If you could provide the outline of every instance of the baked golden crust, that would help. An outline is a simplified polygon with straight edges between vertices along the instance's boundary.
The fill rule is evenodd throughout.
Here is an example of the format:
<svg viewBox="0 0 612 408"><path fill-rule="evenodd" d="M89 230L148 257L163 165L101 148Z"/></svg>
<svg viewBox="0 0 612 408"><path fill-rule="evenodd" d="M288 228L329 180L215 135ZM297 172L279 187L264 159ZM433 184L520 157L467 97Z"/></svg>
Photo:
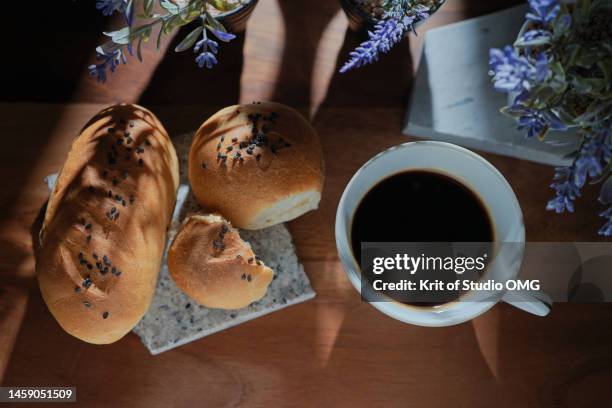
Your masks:
<svg viewBox="0 0 612 408"><path fill-rule="evenodd" d="M288 106L271 102L258 103L232 106L222 109L206 121L195 134L189 154L189 177L193 191L199 203L212 212L219 212L237 227L247 229L260 229L292 219L318 206L324 181L324 167L319 139L315 131L302 115Z"/></svg>
<svg viewBox="0 0 612 408"><path fill-rule="evenodd" d="M198 303L211 308L234 309L245 307L264 296L273 277L273 271L265 265L253 252L250 246L241 239L237 230L233 228L229 222L217 215L193 215L186 218L169 249L168 258L168 265L170 273L177 286Z"/></svg>
<svg viewBox="0 0 612 408"><path fill-rule="evenodd" d="M166 233L174 207L179 180L177 156L168 134L159 121L151 112L137 105L121 104L103 110L88 122L74 142L50 196L39 238L40 246L36 254L36 268L41 291L48 308L61 326L70 334L90 343L105 344L118 340L132 329L145 313L153 297L165 243Z"/></svg>

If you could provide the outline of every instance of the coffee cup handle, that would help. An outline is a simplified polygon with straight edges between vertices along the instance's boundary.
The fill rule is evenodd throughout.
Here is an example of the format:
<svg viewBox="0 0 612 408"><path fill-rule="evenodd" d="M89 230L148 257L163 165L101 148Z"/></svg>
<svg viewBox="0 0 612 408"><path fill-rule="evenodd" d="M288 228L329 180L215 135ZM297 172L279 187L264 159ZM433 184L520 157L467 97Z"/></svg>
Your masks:
<svg viewBox="0 0 612 408"><path fill-rule="evenodd" d="M502 298L503 301L517 308L538 316L545 316L550 313L553 303L549 296L543 292L539 291L508 291Z"/></svg>

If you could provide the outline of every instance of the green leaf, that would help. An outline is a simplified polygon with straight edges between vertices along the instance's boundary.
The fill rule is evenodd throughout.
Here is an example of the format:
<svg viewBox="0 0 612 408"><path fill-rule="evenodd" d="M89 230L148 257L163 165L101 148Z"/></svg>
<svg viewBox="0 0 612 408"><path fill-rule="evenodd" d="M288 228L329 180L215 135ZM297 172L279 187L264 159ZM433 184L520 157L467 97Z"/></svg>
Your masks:
<svg viewBox="0 0 612 408"><path fill-rule="evenodd" d="M122 29L110 32L103 32L103 34L111 38L114 43L121 45L126 45L130 42L131 32L130 27L124 27Z"/></svg>
<svg viewBox="0 0 612 408"><path fill-rule="evenodd" d="M543 86L535 89L532 93L532 98L537 101L536 108L542 108L549 104L552 100L556 98L558 94L552 87L548 86Z"/></svg>
<svg viewBox="0 0 612 408"><path fill-rule="evenodd" d="M604 102L599 100L595 100L588 106L585 112L581 115L575 118L575 122L588 122L595 118L598 115L611 107L612 107L612 99Z"/></svg>
<svg viewBox="0 0 612 408"><path fill-rule="evenodd" d="M175 48L175 52L181 52L186 50L192 48L201 34L205 27L201 26L198 26L185 37Z"/></svg>
<svg viewBox="0 0 612 408"><path fill-rule="evenodd" d="M143 62L142 54L141 49L143 40L141 37L138 41L137 47L137 51L136 53L137 59L141 62Z"/></svg>
<svg viewBox="0 0 612 408"><path fill-rule="evenodd" d="M163 26L164 30L164 34L168 34L172 31L175 26L175 21L177 20L177 16L176 15L172 15L164 19L165 24Z"/></svg>
<svg viewBox="0 0 612 408"><path fill-rule="evenodd" d="M587 49L582 46L581 51L575 60L574 64L587 69L591 67L591 66L599 61L601 57L598 54L597 50L593 49Z"/></svg>
<svg viewBox="0 0 612 408"><path fill-rule="evenodd" d="M193 0L189 2L188 6L183 8L179 14L184 22L183 24L190 22L201 16L204 10L204 3L202 3L202 0Z"/></svg>
<svg viewBox="0 0 612 408"><path fill-rule="evenodd" d="M565 107L562 106L555 109L555 112L562 123L569 127L574 127L575 123L574 119L576 114L568 112Z"/></svg>
<svg viewBox="0 0 612 408"><path fill-rule="evenodd" d="M611 59L599 61L597 64L602 73L603 73L607 83L612 83L612 58L609 58Z"/></svg>
<svg viewBox="0 0 612 408"><path fill-rule="evenodd" d="M575 92L579 94L591 94L594 88L592 83L593 79L581 77L572 77L571 83L573 87Z"/></svg>
<svg viewBox="0 0 612 408"><path fill-rule="evenodd" d="M151 24L146 24L141 26L135 27L125 27L119 30L111 32L104 32L105 35L109 36L114 43L121 45L125 45L129 44L132 40L143 37L146 42L150 35L152 28Z"/></svg>
<svg viewBox="0 0 612 408"><path fill-rule="evenodd" d="M571 24L571 17L564 13L559 13L559 14L553 23L552 27L553 31L553 36L556 42L558 40L565 34L570 30Z"/></svg>
<svg viewBox="0 0 612 408"><path fill-rule="evenodd" d="M213 28L224 33L228 32L227 31L223 25L213 17L210 13L206 12L205 14L206 18L206 22Z"/></svg>
<svg viewBox="0 0 612 408"><path fill-rule="evenodd" d="M132 0L128 0L126 7L125 14L127 16L133 16L134 10L134 1Z"/></svg>
<svg viewBox="0 0 612 408"><path fill-rule="evenodd" d="M578 44L568 44L565 49L564 55L563 56L566 66L571 66L575 65L575 61L579 56L581 48Z"/></svg>
<svg viewBox="0 0 612 408"><path fill-rule="evenodd" d="M173 14L178 14L180 11L180 7L177 5L167 0L162 0L160 3L161 7L162 7L170 13Z"/></svg>
<svg viewBox="0 0 612 408"><path fill-rule="evenodd" d="M608 204L612 203L612 176L610 176L606 181L602 187L601 192L599 199L602 203L607 204ZM609 172L610 162L607 167Z"/></svg>
<svg viewBox="0 0 612 408"><path fill-rule="evenodd" d="M500 111L501 113L511 118L516 119L520 118L521 116L521 114L515 110L508 106L505 106L500 109Z"/></svg>
<svg viewBox="0 0 612 408"><path fill-rule="evenodd" d="M144 0L143 5L144 13L146 17L151 16L152 11L154 6L155 1L153 0Z"/></svg>
<svg viewBox="0 0 612 408"><path fill-rule="evenodd" d="M152 32L152 26L150 25L146 25L148 26L144 26L143 30L140 33L139 38L146 42L148 42Z"/></svg>
<svg viewBox="0 0 612 408"><path fill-rule="evenodd" d="M230 3L225 0L206 0L206 2L218 10L224 12L230 11L234 9L238 6L238 3Z"/></svg>
<svg viewBox="0 0 612 408"><path fill-rule="evenodd" d="M589 184L597 184L603 181L607 178L607 179L601 191L600 200L603 204L608 204L612 202L612 191L607 191L606 197L603 196L604 191L607 187L607 189L612 189L612 175L609 174L612 172L612 161L610 161L603 170L600 176L596 178L591 180ZM606 201L602 200L606 198Z"/></svg>
<svg viewBox="0 0 612 408"><path fill-rule="evenodd" d="M560 62L556 62L550 65L550 69L552 73L551 78L548 83L548 87L549 86L557 93L563 93L566 89L568 84L563 66Z"/></svg>
<svg viewBox="0 0 612 408"><path fill-rule="evenodd" d="M533 47L539 47L550 44L551 40L550 36L542 36L529 40L527 40L523 37L518 38L513 45L518 48Z"/></svg>
<svg viewBox="0 0 612 408"><path fill-rule="evenodd" d="M165 29L166 24L166 20L162 20L162 26L161 26L157 37L156 46L157 50L160 50L161 44L161 40L162 36L165 32L166 28Z"/></svg>

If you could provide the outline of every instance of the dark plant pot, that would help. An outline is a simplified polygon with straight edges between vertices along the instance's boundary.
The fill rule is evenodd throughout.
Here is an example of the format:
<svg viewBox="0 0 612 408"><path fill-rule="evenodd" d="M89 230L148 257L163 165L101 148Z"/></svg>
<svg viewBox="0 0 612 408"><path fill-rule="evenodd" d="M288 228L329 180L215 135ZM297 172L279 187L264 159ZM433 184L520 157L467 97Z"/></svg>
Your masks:
<svg viewBox="0 0 612 408"><path fill-rule="evenodd" d="M364 34L372 30L378 21L378 20L371 15L353 1L351 0L339 0L342 7L348 19L350 29L356 32ZM438 0L436 8L432 12L432 14L440 8L444 4L445 0ZM414 23L415 29L425 20Z"/></svg>
<svg viewBox="0 0 612 408"><path fill-rule="evenodd" d="M350 0L340 0L340 3L348 19L349 27L352 31L357 32L365 33L369 30L373 29L377 22L377 20L355 3Z"/></svg>
<svg viewBox="0 0 612 408"><path fill-rule="evenodd" d="M235 9L227 13L218 16L217 20L223 24L227 31L236 34L244 32L246 28L247 22L259 0L253 0L245 5L241 7Z"/></svg>

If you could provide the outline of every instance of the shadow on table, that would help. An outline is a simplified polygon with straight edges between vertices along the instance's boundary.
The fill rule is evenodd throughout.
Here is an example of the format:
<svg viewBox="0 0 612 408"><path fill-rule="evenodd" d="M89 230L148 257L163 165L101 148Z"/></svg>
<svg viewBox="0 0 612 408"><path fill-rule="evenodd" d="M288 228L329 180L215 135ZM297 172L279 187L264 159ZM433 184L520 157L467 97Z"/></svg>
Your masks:
<svg viewBox="0 0 612 408"><path fill-rule="evenodd" d="M0 169L4 176L0 201L0 226L5 233L0 240L0 252L2 256L2 265L0 269L0 382L2 382L8 360L12 355L23 312L26 308L30 291L38 291L34 275L31 249L25 235L30 220L16 218L16 214L30 214L21 207L31 194L32 176L52 139L53 129L63 116L61 109L39 116L41 109L33 103L67 103L78 87L79 81L75 80L86 74L86 67L101 31L104 19L91 2L41 2L32 7L25 6L20 2L6 2L3 6L3 27L8 34L2 52L5 57L0 88L0 102L5 113L2 129L8 147L0 153ZM17 116L30 115L29 121L44 121L44 128L24 126L26 118Z"/></svg>
<svg viewBox="0 0 612 408"><path fill-rule="evenodd" d="M279 0L278 4L282 14L285 30L284 48L280 67L273 92L270 100L286 104L302 110L307 114L313 105L312 96L313 78L317 54L325 29L340 10L339 2L333 1L319 2L315 8L310 1L301 1Z"/></svg>
<svg viewBox="0 0 612 408"><path fill-rule="evenodd" d="M399 407L414 406L441 407L453 406L472 407L517 407L507 399L509 390L500 386L481 355L478 342L470 323L446 328L431 328L415 326L396 321L382 314L366 303L360 301L347 310L331 352L316 380L321 387L340 378L347 386L343 392L331 393L327 396L326 406L367 406L364 401L379 406L395 406ZM492 394L500 396L494 404L490 397Z"/></svg>
<svg viewBox="0 0 612 408"><path fill-rule="evenodd" d="M3 255L0 271L0 326L4 327L4 338L0 337L0 384L3 384L9 361L12 359L15 343L15 338L23 325L24 316L21 315L23 306L27 310L27 301L34 291L39 292L33 270L31 274L24 265L31 256L30 252L22 243L0 240L0 251ZM46 203L40 210L36 219L30 230L33 246L38 243L38 232L40 228L46 207Z"/></svg>
<svg viewBox="0 0 612 408"><path fill-rule="evenodd" d="M347 29L343 43L337 57L335 69L328 88L326 96L321 106L321 110L328 108L352 108L356 107L365 108L387 108L405 109L412 86L413 74L413 65L408 37L395 46L388 54L381 54L378 62L358 68L343 74L338 71L350 57L349 53L355 49L364 39L364 35L355 33ZM372 117L372 127L388 124L379 124ZM318 118L314 118L315 125ZM399 131L400 122L397 126Z"/></svg>
<svg viewBox="0 0 612 408"><path fill-rule="evenodd" d="M236 38L227 44L219 41L218 64L211 69L199 68L195 61L196 56L191 49L176 54L174 48L194 27L190 25L182 28L172 41L167 51L166 57L161 60L148 84L140 96L138 103L154 110L156 106L164 106L165 109L157 113L160 119L170 131L172 135L180 134L197 129L208 116L214 112L210 107L217 109L238 103L240 92L240 83L243 66L243 53L246 33L238 34ZM180 109L188 105L209 108L195 113L193 109ZM183 110L194 114L185 116Z"/></svg>
<svg viewBox="0 0 612 408"><path fill-rule="evenodd" d="M6 59L3 66L0 102L42 102L46 103L53 102L63 103L69 101L73 93L79 85L78 79L85 75L103 28L109 19L96 10L94 2L86 1L68 1L64 2L36 2L35 10L26 10L21 2L3 2L3 29L12 35L3 44L3 53Z"/></svg>
<svg viewBox="0 0 612 408"><path fill-rule="evenodd" d="M3 67L0 86L0 103L10 104L27 103L67 103L80 84L77 79L85 75L87 64L90 59L103 27L105 18L91 2L78 2L42 2L36 5L36 12L27 12L19 2L8 2L3 5L3 15L10 16L3 20L3 28L15 36L3 44L3 53L7 58ZM45 115L47 133L26 134L27 129L18 128L13 124L20 122L7 120L3 125L5 136L10 139L11 148L0 153L0 167L8 184L3 190L0 206L0 223L6 222L5 216L10 214L30 175L28 169L33 169L41 157L47 144L52 142L49 138L54 127L61 117L61 112L55 116ZM15 165L15 157L19 157L19 166ZM25 108L20 112L28 112Z"/></svg>
<svg viewBox="0 0 612 408"><path fill-rule="evenodd" d="M316 59L325 31L338 13L342 13L338 3L333 1L322 3L315 8L307 1L298 2L278 1L284 19L285 37L282 61L271 100L302 109L307 115L317 109L312 98L313 92ZM347 28L325 97L320 108L331 107L404 107L412 82L412 62L408 40L404 40L387 55L383 55L378 63L363 67L346 74L341 74L337 71L349 57L349 53L357 47L368 36L363 33L354 33Z"/></svg>
<svg viewBox="0 0 612 408"><path fill-rule="evenodd" d="M312 122L320 137L327 173L322 200L317 211L308 213L290 223L290 230L302 232L295 235L298 251L301 245L300 236L309 242L315 241L310 232L312 225L316 225L317 240L322 242L321 248L330 248L329 252L318 254L318 259L338 259L335 250L334 223L329 221L335 219L336 208L344 188L358 168L376 154L394 145L409 141L399 133L409 93L412 86L412 63L409 40L405 39L388 54L382 56L378 62L344 74L339 73L339 69L345 62L350 52L358 46L363 37L347 29L336 61L326 94L318 109L313 112ZM345 150L350 152L350 157L342 154Z"/></svg>

